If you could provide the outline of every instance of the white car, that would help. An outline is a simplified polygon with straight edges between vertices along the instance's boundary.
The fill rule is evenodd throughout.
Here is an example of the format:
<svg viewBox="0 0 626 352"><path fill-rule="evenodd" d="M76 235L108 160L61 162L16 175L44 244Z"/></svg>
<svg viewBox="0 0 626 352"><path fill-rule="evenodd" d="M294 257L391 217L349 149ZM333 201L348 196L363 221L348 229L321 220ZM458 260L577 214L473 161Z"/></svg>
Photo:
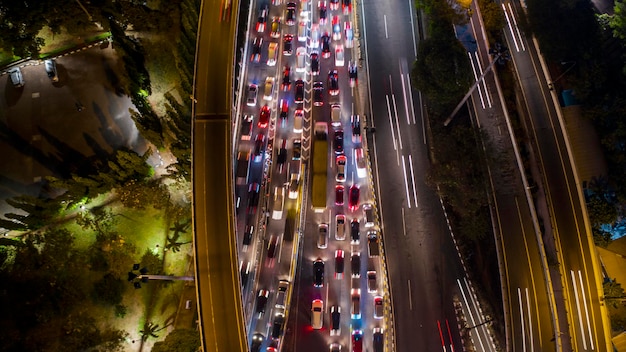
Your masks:
<svg viewBox="0 0 626 352"><path fill-rule="evenodd" d="M353 34L353 30L351 24L352 23L348 21L344 23L345 43L346 48L352 48L353 46L353 39L354 35Z"/></svg>
<svg viewBox="0 0 626 352"><path fill-rule="evenodd" d="M360 146L359 148L356 148L354 153L355 157L355 161L357 168L357 176L360 178L365 178L367 174L365 156L364 158L363 150Z"/></svg>
<svg viewBox="0 0 626 352"><path fill-rule="evenodd" d="M322 328L323 324L322 313L323 315L323 301L319 299L316 299L312 301L311 318L311 322L312 328L318 330Z"/></svg>
<svg viewBox="0 0 626 352"><path fill-rule="evenodd" d="M265 82L264 95L263 99L269 101L271 101L273 96L275 79L274 77L267 77Z"/></svg>
<svg viewBox="0 0 626 352"><path fill-rule="evenodd" d="M345 63L345 54L343 45L336 45L335 52L335 66L338 67L343 67Z"/></svg>
<svg viewBox="0 0 626 352"><path fill-rule="evenodd" d="M345 215L341 214L337 214L339 215L336 215L336 228L335 239L338 240L345 240L345 230L346 220Z"/></svg>
<svg viewBox="0 0 626 352"><path fill-rule="evenodd" d="M303 110L296 110L294 116L294 123L293 132L296 133L302 133L303 129L303 122L304 114Z"/></svg>
<svg viewBox="0 0 626 352"><path fill-rule="evenodd" d="M305 42L307 38L307 30L306 26L307 26L305 21L300 21L298 25L298 41L301 42Z"/></svg>
<svg viewBox="0 0 626 352"><path fill-rule="evenodd" d="M285 187L281 186L279 187L275 187L274 198L274 204L273 208L272 219L277 220L278 220L282 219L284 206L284 188Z"/></svg>
<svg viewBox="0 0 626 352"><path fill-rule="evenodd" d="M249 86L247 98L247 105L250 106L256 106L257 102L257 98L258 88L256 84L250 84Z"/></svg>
<svg viewBox="0 0 626 352"><path fill-rule="evenodd" d="M306 52L306 48L302 47L299 47L296 52L296 72L305 72L306 68L306 57L307 53Z"/></svg>
<svg viewBox="0 0 626 352"><path fill-rule="evenodd" d="M311 27L311 33L309 46L314 49L315 49L319 48L319 43L321 34L320 33L320 29L318 24L313 24Z"/></svg>
<svg viewBox="0 0 626 352"><path fill-rule="evenodd" d="M268 56L267 65L270 66L275 66L276 64L278 48L278 43L274 42L273 42L269 44L268 49Z"/></svg>

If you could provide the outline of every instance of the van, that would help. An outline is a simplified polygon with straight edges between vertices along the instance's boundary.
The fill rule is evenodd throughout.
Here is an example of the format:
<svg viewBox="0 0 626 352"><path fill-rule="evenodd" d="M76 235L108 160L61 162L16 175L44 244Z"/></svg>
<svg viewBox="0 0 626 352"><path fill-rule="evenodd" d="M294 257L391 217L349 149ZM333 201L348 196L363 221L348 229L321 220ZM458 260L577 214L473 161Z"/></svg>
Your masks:
<svg viewBox="0 0 626 352"><path fill-rule="evenodd" d="M185 309L188 310L192 309L191 308L191 300L187 300L185 305Z"/></svg>
<svg viewBox="0 0 626 352"><path fill-rule="evenodd" d="M284 309L286 304L286 298L288 289L290 284L289 281L285 280L280 280L278 285L278 289L277 291L275 307Z"/></svg>
<svg viewBox="0 0 626 352"><path fill-rule="evenodd" d="M335 104L331 105L331 122L332 126L340 126L341 124L341 106L338 104Z"/></svg>
<svg viewBox="0 0 626 352"><path fill-rule="evenodd" d="M374 212L373 208L371 204L367 203L368 204L363 204L363 210L365 225L365 227L372 227L375 225L374 220Z"/></svg>
<svg viewBox="0 0 626 352"><path fill-rule="evenodd" d="M15 68L10 71L9 70L10 78L10 79L15 88L20 88L24 86L24 81L20 68Z"/></svg>

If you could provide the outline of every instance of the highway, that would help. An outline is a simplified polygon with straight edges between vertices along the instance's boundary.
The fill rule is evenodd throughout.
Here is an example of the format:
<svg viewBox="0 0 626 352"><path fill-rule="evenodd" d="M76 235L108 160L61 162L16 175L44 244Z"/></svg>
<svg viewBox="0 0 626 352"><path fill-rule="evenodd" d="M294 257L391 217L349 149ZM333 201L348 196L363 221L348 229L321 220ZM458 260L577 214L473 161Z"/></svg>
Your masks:
<svg viewBox="0 0 626 352"><path fill-rule="evenodd" d="M221 22L220 1L208 1L201 4L197 43L194 90L195 105L193 109L192 146L193 219L196 285L202 348L206 351L247 351L247 346L237 261L237 248L235 232L234 213L233 165L231 149L232 72L234 60L234 40L236 33L236 21ZM236 13L239 5L236 1L230 4Z"/></svg>

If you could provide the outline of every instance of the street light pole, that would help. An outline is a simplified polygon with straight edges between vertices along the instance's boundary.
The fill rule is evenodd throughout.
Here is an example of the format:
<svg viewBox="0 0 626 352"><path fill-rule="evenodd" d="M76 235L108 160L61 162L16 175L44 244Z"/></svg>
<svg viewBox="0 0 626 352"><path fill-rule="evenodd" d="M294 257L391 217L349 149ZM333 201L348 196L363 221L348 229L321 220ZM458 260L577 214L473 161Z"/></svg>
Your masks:
<svg viewBox="0 0 626 352"><path fill-rule="evenodd" d="M566 74L574 67L576 66L577 62L578 61L568 61L566 62L561 62L561 65L564 65L573 63L570 67L555 79L551 82L548 85L550 90L554 90L554 84Z"/></svg>

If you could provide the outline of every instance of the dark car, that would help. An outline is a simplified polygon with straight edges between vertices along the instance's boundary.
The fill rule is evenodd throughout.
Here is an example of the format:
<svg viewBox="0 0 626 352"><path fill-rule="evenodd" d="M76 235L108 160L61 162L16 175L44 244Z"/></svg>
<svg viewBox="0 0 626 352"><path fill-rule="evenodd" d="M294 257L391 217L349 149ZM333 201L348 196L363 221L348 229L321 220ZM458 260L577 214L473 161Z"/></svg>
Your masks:
<svg viewBox="0 0 626 352"><path fill-rule="evenodd" d="M251 55L250 61L255 63L259 63L260 62L261 52L263 44L263 38L261 37L256 37L253 42L252 54Z"/></svg>
<svg viewBox="0 0 626 352"><path fill-rule="evenodd" d="M334 143L333 145L335 154L340 155L344 153L344 134L343 130L336 130L334 133Z"/></svg>
<svg viewBox="0 0 626 352"><path fill-rule="evenodd" d="M322 57L325 58L329 58L331 54L330 45L331 38L329 33L325 32L322 36L321 38L322 52Z"/></svg>
<svg viewBox="0 0 626 352"><path fill-rule="evenodd" d="M260 333L255 333L252 337L252 341L250 351L253 352L260 352L260 349L265 339L264 335Z"/></svg>
<svg viewBox="0 0 626 352"><path fill-rule="evenodd" d="M293 141L293 153L292 160L300 160L301 158L301 140L297 139Z"/></svg>
<svg viewBox="0 0 626 352"><path fill-rule="evenodd" d="M285 34L284 36L283 45L283 54L287 56L292 55L293 49L293 44L292 46L293 39L293 35L289 34Z"/></svg>
<svg viewBox="0 0 626 352"><path fill-rule="evenodd" d="M384 337L382 328L374 328L373 331L373 346L374 352L382 352L384 348Z"/></svg>
<svg viewBox="0 0 626 352"><path fill-rule="evenodd" d="M279 172L282 172L282 170L287 159L286 139L283 139L277 155L277 163L279 168Z"/></svg>
<svg viewBox="0 0 626 352"><path fill-rule="evenodd" d="M331 309L331 326L330 335L333 336L339 336L341 331L340 322L341 310L340 306L332 306Z"/></svg>
<svg viewBox="0 0 626 352"><path fill-rule="evenodd" d="M341 279L343 278L344 268L344 251L342 250L336 250L335 253L335 278L337 279Z"/></svg>
<svg viewBox="0 0 626 352"><path fill-rule="evenodd" d="M253 127L252 129L253 119L253 115L249 115L245 114L242 120L241 133L241 137L240 135L241 140L250 140L251 138Z"/></svg>
<svg viewBox="0 0 626 352"><path fill-rule="evenodd" d="M313 102L314 106L322 106L323 104L323 94L324 90L323 83L321 82L314 82L313 87Z"/></svg>
<svg viewBox="0 0 626 352"><path fill-rule="evenodd" d="M321 25L325 25L327 21L327 14L328 10L326 5L326 1L319 1L318 5L319 11L319 24Z"/></svg>
<svg viewBox="0 0 626 352"><path fill-rule="evenodd" d="M358 71L356 63L352 62L350 62L348 67L348 71L350 82L350 87L355 87L358 82Z"/></svg>
<svg viewBox="0 0 626 352"><path fill-rule="evenodd" d="M256 300L256 306L255 313L257 314L257 318L262 318L263 314L264 316L266 306L269 298L269 291L264 289L260 289L258 293Z"/></svg>
<svg viewBox="0 0 626 352"><path fill-rule="evenodd" d="M286 20L285 23L290 26L293 26L295 23L296 4L293 2L289 2L287 5L286 15L285 16Z"/></svg>
<svg viewBox="0 0 626 352"><path fill-rule="evenodd" d="M260 185L257 183L252 183L254 184L250 184L249 188L248 199L248 213L250 214L254 214L258 205L259 199L259 195Z"/></svg>
<svg viewBox="0 0 626 352"><path fill-rule="evenodd" d="M256 32L261 33L265 32L269 10L269 9L266 4L266 6L262 7L256 24Z"/></svg>
<svg viewBox="0 0 626 352"><path fill-rule="evenodd" d="M338 95L339 93L338 75L337 70L330 70L328 74L328 90L330 95L333 96Z"/></svg>
<svg viewBox="0 0 626 352"><path fill-rule="evenodd" d="M304 99L304 82L301 80L297 80L295 84L295 103L303 103Z"/></svg>
<svg viewBox="0 0 626 352"><path fill-rule="evenodd" d="M243 241L244 251L247 251L247 247L251 244L254 231L254 226L252 225L246 225L246 227L244 233Z"/></svg>
<svg viewBox="0 0 626 352"><path fill-rule="evenodd" d="M281 85L283 91L287 91L290 90L291 85L290 74L291 70L290 66L285 66L283 72L283 77Z"/></svg>
<svg viewBox="0 0 626 352"><path fill-rule="evenodd" d="M282 333L282 331L284 323L284 309L278 309L278 310L275 314L273 323L272 328L272 335L271 333L272 338L277 339L279 338Z"/></svg>
<svg viewBox="0 0 626 352"><path fill-rule="evenodd" d="M240 264L240 275L242 286L245 288L247 285L248 280L251 268L251 262L247 261L242 261Z"/></svg>
<svg viewBox="0 0 626 352"><path fill-rule="evenodd" d="M352 7L351 0L342 0L342 10L344 15L347 15L351 13Z"/></svg>
<svg viewBox="0 0 626 352"><path fill-rule="evenodd" d="M335 204L338 205L343 205L344 203L344 197L345 189L343 185L336 185L335 190Z"/></svg>
<svg viewBox="0 0 626 352"><path fill-rule="evenodd" d="M360 278L360 265L361 261L360 254L359 252L352 252L351 257L351 276L354 278Z"/></svg>
<svg viewBox="0 0 626 352"><path fill-rule="evenodd" d="M278 244L278 236L276 235L271 235L270 239L268 243L267 254L267 258L269 259L273 259L276 257Z"/></svg>
<svg viewBox="0 0 626 352"><path fill-rule="evenodd" d="M287 99L281 99L280 104L280 117L283 121L282 123L284 124L288 117L289 109L289 104Z"/></svg>
<svg viewBox="0 0 626 352"><path fill-rule="evenodd" d="M319 75L320 68L319 61L319 55L317 52L313 52L310 54L311 62L311 71L312 75Z"/></svg>
<svg viewBox="0 0 626 352"><path fill-rule="evenodd" d="M351 118L352 135L352 139L353 143L360 143L361 141L361 131L360 116L358 115L352 115Z"/></svg>
<svg viewBox="0 0 626 352"><path fill-rule="evenodd" d="M333 11L338 9L339 7L339 0L330 0L330 10Z"/></svg>
<svg viewBox="0 0 626 352"><path fill-rule="evenodd" d="M351 243L353 244L357 244L357 246L360 242L360 223L358 219L354 218L351 223Z"/></svg>
<svg viewBox="0 0 626 352"><path fill-rule="evenodd" d="M359 205L360 192L360 188L358 184L354 184L350 187L349 192L349 210L354 211L358 209Z"/></svg>
<svg viewBox="0 0 626 352"><path fill-rule="evenodd" d="M316 287L323 287L324 283L324 262L320 259L318 258L317 260L313 262L314 285Z"/></svg>
<svg viewBox="0 0 626 352"><path fill-rule="evenodd" d="M254 150L254 161L259 163L262 159L263 155L265 151L265 134L259 133L255 141Z"/></svg>

